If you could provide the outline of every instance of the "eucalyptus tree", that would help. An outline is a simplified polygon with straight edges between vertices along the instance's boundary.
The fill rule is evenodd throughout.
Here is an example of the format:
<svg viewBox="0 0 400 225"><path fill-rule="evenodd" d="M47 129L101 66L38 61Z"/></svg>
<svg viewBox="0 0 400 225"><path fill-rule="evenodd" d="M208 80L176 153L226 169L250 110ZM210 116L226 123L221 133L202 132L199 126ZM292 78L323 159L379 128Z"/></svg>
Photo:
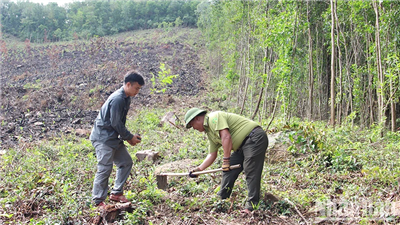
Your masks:
<svg viewBox="0 0 400 225"><path fill-rule="evenodd" d="M352 123L357 122L363 126L369 126L375 123L386 125L386 116L391 118L391 130L396 128L396 114L399 96L399 74L397 53L399 28L395 24L399 19L399 3L392 1L347 1L341 0L307 1L238 1L216 0L201 3L198 8L199 18L199 26L209 41L210 52L209 57L210 67L219 79L225 79L227 88L231 93L229 99L236 102L237 109L254 117L258 115L264 118L270 115L274 116L277 110L289 120L291 115L328 120L330 124L348 122ZM234 90L237 98L232 98Z"/></svg>
<svg viewBox="0 0 400 225"><path fill-rule="evenodd" d="M331 107L330 114L330 123L333 127L335 124L335 104L336 106L335 100L336 96L335 95L335 83L336 85L335 76L336 73L335 68L336 57L335 52L335 19L336 7L335 3L337 3L333 0L330 0L331 8L331 74L330 93L331 91L330 100Z"/></svg>

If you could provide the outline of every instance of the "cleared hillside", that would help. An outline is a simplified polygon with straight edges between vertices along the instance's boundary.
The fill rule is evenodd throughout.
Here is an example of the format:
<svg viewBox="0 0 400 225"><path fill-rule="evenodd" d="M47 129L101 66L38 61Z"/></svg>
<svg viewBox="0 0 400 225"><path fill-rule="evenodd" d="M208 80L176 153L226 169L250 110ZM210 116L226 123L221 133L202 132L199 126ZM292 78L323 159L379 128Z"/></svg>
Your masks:
<svg viewBox="0 0 400 225"><path fill-rule="evenodd" d="M97 114L98 109L111 93L122 85L122 79L126 72L133 69L140 71L145 77L146 85L135 99L135 104L131 107L138 107L161 104L167 95L188 96L197 94L201 87L203 70L199 62L199 52L202 46L199 38L200 34L196 29L176 29L166 30L150 30L127 33L112 37L96 38L89 41L75 41L52 44L40 45L13 42L4 46L1 73L1 93L2 107L0 111L2 124L1 129L1 145L5 147L13 146L19 142L30 142L67 132L71 132L75 129L90 129L92 123ZM170 75L177 75L172 84L168 84L165 93L159 91L163 84L157 81L153 87L151 78L161 72L161 62L170 71ZM151 88L157 89L151 93Z"/></svg>

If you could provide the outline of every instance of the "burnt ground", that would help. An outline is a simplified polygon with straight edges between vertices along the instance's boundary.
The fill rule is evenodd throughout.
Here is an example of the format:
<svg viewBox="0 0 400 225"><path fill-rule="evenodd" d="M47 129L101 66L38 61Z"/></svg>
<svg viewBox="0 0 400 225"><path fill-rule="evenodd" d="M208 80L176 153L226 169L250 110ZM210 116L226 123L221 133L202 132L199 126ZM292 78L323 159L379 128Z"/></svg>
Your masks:
<svg viewBox="0 0 400 225"><path fill-rule="evenodd" d="M76 41L60 44L35 45L28 43L13 46L4 42L1 43L2 62L1 69L1 105L0 114L1 128L0 133L1 147L5 149L14 146L19 142L32 142L54 136L58 136L62 133L76 132L84 136L89 132L100 107L110 94L121 86L123 77L127 71L134 69L140 71L145 78L146 84L135 98L133 107L162 104L174 101L172 96L192 96L197 94L201 88L203 72L197 50L201 48L201 44L187 44L188 33L171 31L167 32L159 30L154 32L144 31L139 35L133 36L129 34L117 37L97 38L87 41ZM150 79L160 71L160 63L165 63L172 73L179 75L167 89L166 93L151 93L152 83ZM156 85L156 89L161 90L160 86Z"/></svg>

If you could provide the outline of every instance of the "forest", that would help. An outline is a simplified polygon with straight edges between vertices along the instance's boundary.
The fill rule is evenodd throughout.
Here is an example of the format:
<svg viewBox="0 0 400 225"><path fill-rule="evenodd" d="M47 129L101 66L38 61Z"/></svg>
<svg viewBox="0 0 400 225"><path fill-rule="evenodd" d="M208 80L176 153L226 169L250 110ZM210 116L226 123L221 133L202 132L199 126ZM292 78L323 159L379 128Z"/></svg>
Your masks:
<svg viewBox="0 0 400 225"><path fill-rule="evenodd" d="M399 41L400 1L376 1L317 0L313 1L273 0L101 0L75 1L62 6L57 3L41 4L24 1L2 0L0 4L0 124L0 224L252 224L400 224L400 68ZM194 179L184 176L169 177L165 188L159 188L157 179L160 172L184 173L201 164L208 153L207 135L185 128L184 113L192 107L236 113L257 122L268 135L269 142L262 175L260 202L249 215L242 212L247 195L246 179L242 172L235 184L231 199L220 199L218 194L221 178L219 173L201 175ZM102 211L93 204L91 191L97 167L96 153L89 136L100 107L113 92L121 87L124 74L133 69L141 71L146 83L132 101L126 123L127 129L141 135L141 144L126 147L133 160L133 167L124 187L124 194L131 203L127 206L115 204L107 198L108 209ZM223 160L221 151L210 169L219 169ZM144 152L151 152L152 157L138 157ZM115 180L115 166L109 184Z"/></svg>
<svg viewBox="0 0 400 225"><path fill-rule="evenodd" d="M400 124L396 116L399 112L399 59L398 48L400 43L398 39L399 2L395 1L261 1L216 1L210 6L204 3L198 6L199 16L198 24L212 50L209 56L210 67L214 74L224 79L231 92L227 96L236 99L236 105L241 112L245 111L253 118L257 115L261 118L278 113L289 119L294 116L314 120L328 120L331 125L347 122L365 127L377 124L395 131Z"/></svg>
<svg viewBox="0 0 400 225"><path fill-rule="evenodd" d="M195 11L199 1L160 0L140 1L79 1L68 3L66 7L59 6L56 2L50 3L46 5L24 1L20 1L16 2L8 0L1 1L1 14L2 32L13 35L23 41L27 39L31 42L35 42L39 43L53 41L58 41L78 39L87 39L96 36L100 37L133 30L154 28L174 25L192 27L196 26L197 19Z"/></svg>

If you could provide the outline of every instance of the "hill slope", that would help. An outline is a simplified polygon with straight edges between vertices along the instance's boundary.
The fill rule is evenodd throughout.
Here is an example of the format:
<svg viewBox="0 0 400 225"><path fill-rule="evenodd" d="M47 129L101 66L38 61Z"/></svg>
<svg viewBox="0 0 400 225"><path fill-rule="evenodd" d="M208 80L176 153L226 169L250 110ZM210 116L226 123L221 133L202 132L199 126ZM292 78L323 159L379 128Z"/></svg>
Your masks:
<svg viewBox="0 0 400 225"><path fill-rule="evenodd" d="M198 50L201 46L197 29L174 29L169 31L161 30L150 30L123 34L114 37L98 38L87 41L79 41L42 45L22 44L16 45L7 44L3 50L3 60L0 83L3 85L1 94L2 106L0 112L2 124L1 129L1 145L5 147L14 145L19 141L28 142L49 137L77 129L90 129L92 122L97 115L97 111L111 93L122 85L122 78L127 71L134 69L140 71L145 77L146 85L136 98L134 108L143 105L156 105L166 100L160 96L170 95L185 96L196 95L199 91L203 71L199 62ZM151 81L153 75L157 78L161 63L165 64L171 75L179 75L168 87L165 94L152 94L150 89L155 88L160 91L162 83L157 83L154 88Z"/></svg>

